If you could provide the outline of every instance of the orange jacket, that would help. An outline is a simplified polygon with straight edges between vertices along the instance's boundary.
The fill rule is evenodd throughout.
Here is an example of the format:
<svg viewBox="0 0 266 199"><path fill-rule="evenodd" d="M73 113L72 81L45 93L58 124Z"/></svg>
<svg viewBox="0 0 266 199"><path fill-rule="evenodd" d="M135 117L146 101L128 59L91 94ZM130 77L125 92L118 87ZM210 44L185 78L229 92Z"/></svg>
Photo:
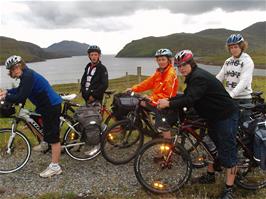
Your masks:
<svg viewBox="0 0 266 199"><path fill-rule="evenodd" d="M171 64L162 72L160 72L158 68L155 73L151 76L145 80L138 84L132 87L132 91L137 92L141 92L149 90L152 90L152 94L149 96L152 101L153 104L156 105L159 99L168 98L170 98L176 96L178 88L178 80L177 76L176 71L172 65Z"/></svg>

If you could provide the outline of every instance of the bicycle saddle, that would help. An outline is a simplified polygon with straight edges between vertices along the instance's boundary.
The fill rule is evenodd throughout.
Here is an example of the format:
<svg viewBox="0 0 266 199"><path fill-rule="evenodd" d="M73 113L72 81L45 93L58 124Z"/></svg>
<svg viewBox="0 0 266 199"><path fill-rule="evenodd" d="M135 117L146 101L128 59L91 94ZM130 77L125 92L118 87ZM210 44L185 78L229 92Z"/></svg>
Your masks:
<svg viewBox="0 0 266 199"><path fill-rule="evenodd" d="M115 90L106 90L104 93L108 95L111 95L115 93L117 91Z"/></svg>
<svg viewBox="0 0 266 199"><path fill-rule="evenodd" d="M66 95L61 95L61 98L66 101L70 101L77 97L77 95L75 94L70 94Z"/></svg>

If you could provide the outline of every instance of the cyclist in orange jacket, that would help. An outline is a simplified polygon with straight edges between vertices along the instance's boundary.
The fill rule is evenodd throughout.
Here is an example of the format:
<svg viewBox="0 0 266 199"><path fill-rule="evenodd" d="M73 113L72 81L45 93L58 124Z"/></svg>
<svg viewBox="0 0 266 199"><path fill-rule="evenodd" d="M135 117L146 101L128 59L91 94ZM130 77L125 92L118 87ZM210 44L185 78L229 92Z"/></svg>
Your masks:
<svg viewBox="0 0 266 199"><path fill-rule="evenodd" d="M138 84L133 86L132 88L128 88L127 91L142 92L150 90L152 91L151 95L147 96L151 101L150 105L144 102L140 104L150 111L152 111L158 114L158 117L156 117L156 126L158 130L163 132L165 138L172 138L169 130L171 126L177 119L175 114L168 110L158 111L156 107L159 99L170 98L176 96L178 88L178 80L176 71L172 64L172 52L168 49L160 49L155 52L155 57L159 67L153 75L149 77L145 80Z"/></svg>

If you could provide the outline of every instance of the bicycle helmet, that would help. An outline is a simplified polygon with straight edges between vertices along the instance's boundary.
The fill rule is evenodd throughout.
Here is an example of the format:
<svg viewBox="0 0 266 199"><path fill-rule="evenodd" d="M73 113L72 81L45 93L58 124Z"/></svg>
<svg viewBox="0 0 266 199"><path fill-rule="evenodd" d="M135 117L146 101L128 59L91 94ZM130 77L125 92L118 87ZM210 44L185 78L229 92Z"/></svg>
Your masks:
<svg viewBox="0 0 266 199"><path fill-rule="evenodd" d="M189 50L183 50L179 52L175 55L174 64L177 68L178 67L188 62L193 59L193 53Z"/></svg>
<svg viewBox="0 0 266 199"><path fill-rule="evenodd" d="M101 49L96 45L90 45L87 50L87 52L88 54L92 52L99 52L97 53L101 54Z"/></svg>
<svg viewBox="0 0 266 199"><path fill-rule="evenodd" d="M233 34L229 36L226 41L226 44L229 45L237 44L244 41L244 39L242 35L240 34Z"/></svg>
<svg viewBox="0 0 266 199"><path fill-rule="evenodd" d="M172 52L168 49L160 49L156 51L155 56L155 57L164 56L168 57L172 57Z"/></svg>
<svg viewBox="0 0 266 199"><path fill-rule="evenodd" d="M14 56L11 56L7 59L5 63L6 69L8 69L8 70L12 68L12 66L13 66L21 62L22 61L22 57L16 55L12 55Z"/></svg>

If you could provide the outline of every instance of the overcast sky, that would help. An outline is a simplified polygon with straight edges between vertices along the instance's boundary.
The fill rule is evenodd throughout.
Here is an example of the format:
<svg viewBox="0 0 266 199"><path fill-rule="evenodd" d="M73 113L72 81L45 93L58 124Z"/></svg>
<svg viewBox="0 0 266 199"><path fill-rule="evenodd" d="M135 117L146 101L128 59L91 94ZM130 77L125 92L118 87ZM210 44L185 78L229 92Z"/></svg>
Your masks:
<svg viewBox="0 0 266 199"><path fill-rule="evenodd" d="M1 25L0 30L0 35L34 43L42 47L47 47L52 44L64 40L73 40L90 44L96 44L100 46L105 54L116 54L124 45L133 40L149 36L162 36L174 33L184 32L191 33L197 32L209 28L225 28L233 30L241 30L254 23L261 21L266 21L266 1L244 0L239 0L231 1L227 0L219 1L215 0L203 1L188 0L184 1L152 1L148 0L136 1L76 1L14 1L0 0Z"/></svg>

